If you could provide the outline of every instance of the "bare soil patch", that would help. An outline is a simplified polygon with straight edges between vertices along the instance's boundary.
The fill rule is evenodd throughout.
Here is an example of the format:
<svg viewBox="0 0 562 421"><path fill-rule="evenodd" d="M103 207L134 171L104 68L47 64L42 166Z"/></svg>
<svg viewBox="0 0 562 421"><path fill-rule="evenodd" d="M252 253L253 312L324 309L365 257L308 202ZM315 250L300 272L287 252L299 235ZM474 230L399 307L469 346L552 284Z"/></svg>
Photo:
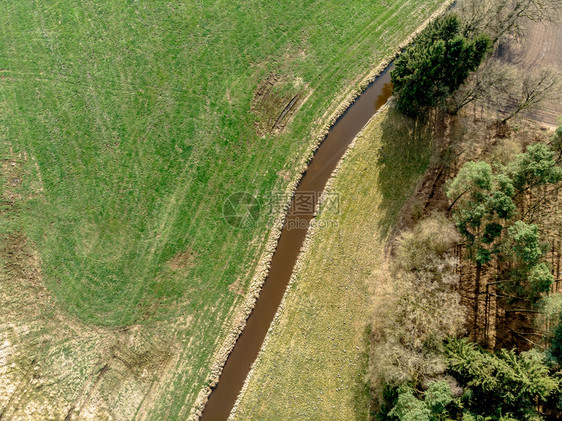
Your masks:
<svg viewBox="0 0 562 421"><path fill-rule="evenodd" d="M562 72L562 26L559 22L528 21L524 28L524 35L520 37L512 37L500 45L499 56L502 60L515 65L522 70L530 72L536 72L543 68L551 68ZM559 120L562 115L562 103L559 91L552 99L541 104L536 108L525 113L526 118L550 125L560 124Z"/></svg>
<svg viewBox="0 0 562 421"><path fill-rule="evenodd" d="M254 112L257 118L256 123L256 130L259 136L264 136L268 134L277 134L283 131L290 122L295 113L303 104L308 94L308 87L302 83L302 81L296 78L291 78L277 74L271 74L259 83L254 95L252 106L252 112Z"/></svg>
<svg viewBox="0 0 562 421"><path fill-rule="evenodd" d="M168 263L170 269L176 271L192 267L196 256L194 252L190 249L183 252L179 253L171 259Z"/></svg>

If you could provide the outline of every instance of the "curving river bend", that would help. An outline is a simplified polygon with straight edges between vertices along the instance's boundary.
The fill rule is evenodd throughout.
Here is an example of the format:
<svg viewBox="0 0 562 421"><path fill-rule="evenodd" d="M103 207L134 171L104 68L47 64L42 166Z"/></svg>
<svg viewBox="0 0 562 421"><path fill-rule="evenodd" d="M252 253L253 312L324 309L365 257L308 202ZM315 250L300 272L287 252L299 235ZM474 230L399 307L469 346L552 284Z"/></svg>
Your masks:
<svg viewBox="0 0 562 421"><path fill-rule="evenodd" d="M281 302L290 279L310 222L313 217L313 212L291 212L297 205L296 200L305 196L311 199L315 208L317 200L323 191L328 180L353 139L391 95L390 71L394 68L392 62L363 92L357 99L332 126L328 134L317 149L294 194L279 241L272 259L270 269L258 299L249 317L245 328L236 343L226 362L217 385L212 391L200 420L212 421L227 420L250 369L260 350L270 325Z"/></svg>

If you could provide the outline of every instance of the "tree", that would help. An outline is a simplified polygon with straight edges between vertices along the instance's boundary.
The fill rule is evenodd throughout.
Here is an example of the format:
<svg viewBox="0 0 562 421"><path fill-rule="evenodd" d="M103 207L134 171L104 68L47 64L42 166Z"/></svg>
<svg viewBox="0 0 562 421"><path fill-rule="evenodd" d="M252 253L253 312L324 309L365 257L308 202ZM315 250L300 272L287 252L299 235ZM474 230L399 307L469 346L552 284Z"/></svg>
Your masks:
<svg viewBox="0 0 562 421"><path fill-rule="evenodd" d="M395 417L401 421L436 421L448 419L447 414L447 407L453 400L452 394L449 384L445 381L431 382L424 394L423 399L418 399L414 390L409 387L401 387L395 407L387 414L391 417Z"/></svg>
<svg viewBox="0 0 562 421"><path fill-rule="evenodd" d="M497 254L498 250L497 245L508 220L512 218L517 208L512 200L514 190L511 180L502 173L494 175L491 166L484 162L467 162L460 170L456 177L449 183L446 189L446 194L452 202L449 210L456 206L453 217L459 231L464 238L469 257L476 263L476 273L474 287L474 300L473 304L474 322L474 329L478 328L478 298L481 288L481 275L483 266L491 261L493 254Z"/></svg>
<svg viewBox="0 0 562 421"><path fill-rule="evenodd" d="M546 101L559 99L560 72L556 70L547 68L532 72L520 70L518 67L501 61L495 57L489 57L476 71L472 73L453 95L448 99L448 111L454 114L467 105L478 100L485 100L506 115L501 122L504 124L519 114L536 108Z"/></svg>
<svg viewBox="0 0 562 421"><path fill-rule="evenodd" d="M537 414L536 407L538 403L543 402L553 395L560 393L560 380L550 373L545 354L534 350L529 351L518 354L512 350L500 350L496 355L483 350L475 344L462 339L452 339L446 344L449 372L465 387L464 398L464 407L473 413L498 419L503 415L511 414L514 419L527 419Z"/></svg>
<svg viewBox="0 0 562 421"><path fill-rule="evenodd" d="M527 20L540 21L555 21L557 17L560 4L560 0L493 0L489 1L475 0L466 0L462 2L460 13L463 19L463 23L462 32L464 36L469 37L482 33L486 33L490 35L494 44L502 37L511 34L519 35L521 32L522 23Z"/></svg>
<svg viewBox="0 0 562 421"><path fill-rule="evenodd" d="M549 355L555 360L558 365L562 365L562 319L556 326L554 330L553 336L551 340L551 344L549 350Z"/></svg>
<svg viewBox="0 0 562 421"><path fill-rule="evenodd" d="M498 282L497 288L518 301L518 307L533 305L543 293L548 291L554 279L549 267L544 261L547 244L541 241L538 225L522 220L555 189L547 190L548 186L556 185L562 178L562 170L555 158L554 152L545 144L538 143L529 146L525 152L517 155L507 167L499 166L494 171L490 165L484 162L467 162L459 171L457 175L446 187L447 195L452 202L450 208L453 212L453 218L460 233L464 239L469 258L475 263L473 314L475 331L479 326L479 297L482 289L481 282L483 268L495 259L497 266L495 277ZM527 212L519 212L535 188L540 188L543 196L528 206Z"/></svg>
<svg viewBox="0 0 562 421"><path fill-rule="evenodd" d="M395 417L401 421L431 421L431 411L423 402L415 397L413 391L410 389L406 389L400 393L396 404L388 415L391 417Z"/></svg>
<svg viewBox="0 0 562 421"><path fill-rule="evenodd" d="M521 220L513 221L517 213L516 197L529 192L535 187L553 185L562 181L562 169L556 159L553 151L543 142L528 146L525 152L517 155L507 167L498 167L495 174L490 165L485 162L467 162L459 171L457 175L446 187L446 194L452 202L449 210L454 210L453 217L460 233L465 238L470 257L479 265L487 264L491 259L493 254L503 253L505 258L509 257L510 261L519 267L525 264L529 270L538 263L542 255L537 225L530 225ZM499 243L507 226L506 245L501 248ZM528 256L531 252L536 253L535 260Z"/></svg>
<svg viewBox="0 0 562 421"><path fill-rule="evenodd" d="M377 328L373 330L372 339L373 347L370 362L370 367L373 390L381 394L385 385L394 387L407 382L417 385L442 373L446 369L443 357L443 342L446 337L461 333L464 316L459 294L454 290L459 278L455 273L455 260L449 253L450 248L458 241L458 235L450 222L443 216L436 216L419 222L413 230L402 234L398 241L390 270L393 286L393 291L385 302L385 306L378 306L375 316Z"/></svg>
<svg viewBox="0 0 562 421"><path fill-rule="evenodd" d="M548 321L553 321L553 324L547 323L547 325L551 329L545 333L546 338L550 341L550 346L548 350L548 354L553 361L560 366L562 366L562 293L555 293L544 297L541 303L542 305L542 312Z"/></svg>
<svg viewBox="0 0 562 421"><path fill-rule="evenodd" d="M513 251L514 258L512 260L520 265L533 265L537 264L544 253L544 246L540 244L538 226L534 224L530 225L522 221L516 221L513 225L508 228L508 234L511 239L508 248Z"/></svg>
<svg viewBox="0 0 562 421"><path fill-rule="evenodd" d="M508 79L508 71L505 65L495 58L491 57L484 61L475 72L469 75L467 79L455 93L450 96L448 110L452 115L456 114L464 107L478 100L484 99L490 101L495 98L495 88L504 85Z"/></svg>
<svg viewBox="0 0 562 421"><path fill-rule="evenodd" d="M554 278L549 267L543 261L548 244L541 242L538 227L534 224L528 224L520 220L514 222L507 230L508 234L504 243L501 258L510 264L500 276L509 281L501 285L501 289L533 302L537 301L543 293L549 290Z"/></svg>
<svg viewBox="0 0 562 421"><path fill-rule="evenodd" d="M513 194L513 188L510 180L502 174L494 176L490 165L484 162L468 162L460 170L457 176L447 186L447 196L452 200L451 209L456 205L456 210L454 214L454 219L461 235L465 238L470 257L479 265L487 264L491 258L491 248L496 238L500 236L504 225L500 222L511 218L515 211L515 206L511 198Z"/></svg>
<svg viewBox="0 0 562 421"><path fill-rule="evenodd" d="M385 412L380 419L407 421L441 421L450 420L477 421L492 420L507 421L541 419L538 409L542 406L557 408L561 395L561 378L555 367L551 369L547 353L534 350L519 353L514 350L503 349L495 354L484 350L476 344L465 339L450 338L445 344L444 351L447 364L447 374L440 380L429 381L422 389L412 384L404 384L394 388L394 393L390 409Z"/></svg>
<svg viewBox="0 0 562 421"><path fill-rule="evenodd" d="M497 93L499 97L504 104L508 104L506 116L500 121L504 124L522 111L528 110L536 107L547 99L556 97L557 93L557 87L559 83L559 72L551 69L542 69L538 71L526 72L518 71L514 68L510 77L512 81L498 85Z"/></svg>
<svg viewBox="0 0 562 421"><path fill-rule="evenodd" d="M559 162L562 157L562 126L561 126L556 129L554 136L553 135L551 146L552 144L552 149L557 155L557 162L558 160Z"/></svg>
<svg viewBox="0 0 562 421"><path fill-rule="evenodd" d="M535 187L550 184L555 184L562 181L562 169L555 157L555 153L549 146L542 143L536 143L536 144L528 146L525 152L517 155L508 168L509 175L513 180L514 187L517 189L517 194L525 192Z"/></svg>
<svg viewBox="0 0 562 421"><path fill-rule="evenodd" d="M395 68L391 73L394 91L398 98L398 107L400 111L409 116L415 116L421 111L440 104L460 86L471 72L478 67L490 47L490 39L482 34L470 39L460 35L461 22L457 15L451 14L436 20L417 36L413 43L395 62Z"/></svg>
<svg viewBox="0 0 562 421"><path fill-rule="evenodd" d="M507 170L509 175L513 180L516 191L514 198L522 212L522 219L532 223L536 216L537 211L540 211L540 206L551 198L556 197L560 188L560 181L562 181L562 171L559 156L555 156L555 152L548 146L541 143L530 145L523 154L518 154L509 166Z"/></svg>

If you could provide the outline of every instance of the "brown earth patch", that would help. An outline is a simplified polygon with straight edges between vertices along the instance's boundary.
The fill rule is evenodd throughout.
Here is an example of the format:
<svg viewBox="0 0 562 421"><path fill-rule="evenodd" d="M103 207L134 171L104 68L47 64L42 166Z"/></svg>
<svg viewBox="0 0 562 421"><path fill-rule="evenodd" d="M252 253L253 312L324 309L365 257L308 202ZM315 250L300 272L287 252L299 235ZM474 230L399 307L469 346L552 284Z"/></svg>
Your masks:
<svg viewBox="0 0 562 421"><path fill-rule="evenodd" d="M0 161L0 182L3 183L3 190L0 199L0 205L12 204L22 199L22 191L23 181L26 180L27 199L30 199L41 196L43 192L43 183L40 171L37 162L34 157L24 152L17 154L10 148L6 158Z"/></svg>
<svg viewBox="0 0 562 421"><path fill-rule="evenodd" d="M187 269L193 267L196 256L194 252L190 249L179 253L170 260L168 262L168 267L174 271L178 271L183 269Z"/></svg>
<svg viewBox="0 0 562 421"><path fill-rule="evenodd" d="M2 203L7 204L13 204L14 201L21 199L21 195L16 192L16 188L21 184L23 169L23 161L21 156L17 157L14 157L10 159L5 159L1 161L1 174L4 179L4 188L2 194Z"/></svg>
<svg viewBox="0 0 562 421"><path fill-rule="evenodd" d="M277 173L279 177L283 178L284 180L289 181L291 180L291 174L289 170L282 170Z"/></svg>
<svg viewBox="0 0 562 421"><path fill-rule="evenodd" d="M251 111L256 115L256 131L260 137L269 134L277 134L283 131L291 121L297 111L302 105L310 93L306 84L299 78L291 78L278 74L271 74L262 80L258 85L254 94Z"/></svg>
<svg viewBox="0 0 562 421"><path fill-rule="evenodd" d="M0 234L0 419L124 419L142 418L150 408L156 395L161 393L161 382L168 378L179 357L178 346L174 337L168 334L170 322L117 330L84 325L61 311L45 286L42 276L42 262L33 244L23 233L7 231ZM20 184L30 187L33 195L35 185L29 180L41 175L34 172L35 161L26 154L16 155L9 151L9 158L0 162L1 181L3 185L0 201L0 217L9 219L18 212L18 204L27 199L19 194ZM174 262L177 267L184 267L190 263L193 252L180 254ZM189 324L191 320L176 320L183 325Z"/></svg>
<svg viewBox="0 0 562 421"><path fill-rule="evenodd" d="M498 53L501 60L514 65L519 69L526 72L537 72L544 68L549 68L562 73L562 28L559 21L554 22L530 21L525 24L522 37L511 37L501 43ZM540 104L535 108L524 113L528 119L551 125L558 125L562 114L561 88L559 84L557 92L553 92L552 97Z"/></svg>

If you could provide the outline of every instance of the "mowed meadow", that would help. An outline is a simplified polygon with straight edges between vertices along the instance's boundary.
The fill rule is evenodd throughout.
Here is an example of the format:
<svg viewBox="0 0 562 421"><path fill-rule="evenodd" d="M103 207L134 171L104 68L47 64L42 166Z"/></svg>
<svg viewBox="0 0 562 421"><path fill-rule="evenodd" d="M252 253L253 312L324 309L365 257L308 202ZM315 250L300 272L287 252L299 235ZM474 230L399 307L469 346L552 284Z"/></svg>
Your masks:
<svg viewBox="0 0 562 421"><path fill-rule="evenodd" d="M222 203L233 192L248 192L267 203L272 191L284 191L298 173L317 138L343 99L358 88L358 83L444 2L435 0L341 1L115 1L93 2L6 0L0 2L0 153L1 157L0 260L2 282L0 336L7 344L0 365L16 364L11 381L29 381L29 390L6 386L0 393L0 404L17 416L35 401L49 386L34 387L25 364L40 364L42 379L53 379L60 393L48 401L48 415L57 418L90 406L94 414L102 407L108 418L120 418L117 401L129 409L128 416L172 419L187 415L209 374L210 361L231 327L230 317L244 297L271 228L265 205L253 228L234 229L222 218ZM155 368L143 365L152 343L166 348L167 363ZM138 370L116 366L126 355L138 363ZM123 372L105 383L102 377ZM127 387L123 378L138 382ZM33 317L28 303L33 296ZM154 376L141 377L152 369Z"/></svg>

